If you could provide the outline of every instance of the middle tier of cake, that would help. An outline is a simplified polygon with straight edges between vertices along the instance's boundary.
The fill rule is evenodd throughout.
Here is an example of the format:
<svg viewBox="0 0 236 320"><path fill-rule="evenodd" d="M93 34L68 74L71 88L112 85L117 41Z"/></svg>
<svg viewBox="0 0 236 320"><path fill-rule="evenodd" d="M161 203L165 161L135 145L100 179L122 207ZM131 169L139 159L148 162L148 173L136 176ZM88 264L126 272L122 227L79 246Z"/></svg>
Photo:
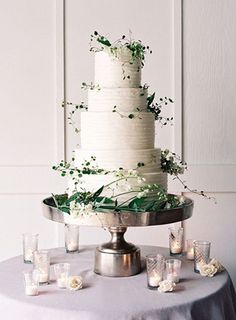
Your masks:
<svg viewBox="0 0 236 320"><path fill-rule="evenodd" d="M143 112L134 112L132 120L129 117L130 113L124 112L121 114L110 112L83 112L81 115L81 145L82 149L92 150L117 150L115 149L125 150L154 149L155 129L155 121L153 113Z"/></svg>
<svg viewBox="0 0 236 320"><path fill-rule="evenodd" d="M100 90L90 89L88 92L88 103L89 111L106 112L111 112L115 109L118 112L135 112L140 111L144 112L147 111L147 102L148 92L147 88L141 87L143 88L101 88Z"/></svg>

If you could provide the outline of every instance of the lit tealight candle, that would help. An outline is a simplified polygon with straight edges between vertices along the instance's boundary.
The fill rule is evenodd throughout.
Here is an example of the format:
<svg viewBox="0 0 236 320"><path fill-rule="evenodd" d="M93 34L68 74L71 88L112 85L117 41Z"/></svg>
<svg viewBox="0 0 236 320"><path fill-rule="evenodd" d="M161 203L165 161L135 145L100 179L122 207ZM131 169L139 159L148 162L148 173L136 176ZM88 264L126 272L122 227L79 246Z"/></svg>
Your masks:
<svg viewBox="0 0 236 320"><path fill-rule="evenodd" d="M182 249L179 243L177 242L173 242L172 246L171 247L171 253L178 254L176 253L181 253L182 251Z"/></svg>
<svg viewBox="0 0 236 320"><path fill-rule="evenodd" d="M175 283L179 282L179 277L177 273L174 272L172 273L167 274L166 279L169 281L171 281Z"/></svg>
<svg viewBox="0 0 236 320"><path fill-rule="evenodd" d="M30 296L34 296L38 295L38 286L35 284L31 284L33 285L26 285L25 290L25 294Z"/></svg>
<svg viewBox="0 0 236 320"><path fill-rule="evenodd" d="M188 248L186 256L188 260L194 260L194 248L193 247L191 248L192 247Z"/></svg>
<svg viewBox="0 0 236 320"><path fill-rule="evenodd" d="M66 288L67 286L67 275L65 273L61 273L58 278L57 280L57 284L59 288Z"/></svg>
<svg viewBox="0 0 236 320"><path fill-rule="evenodd" d="M46 283L50 280L48 279L49 277L48 273L46 273L46 272L42 270L42 272L40 269L39 279L39 283Z"/></svg>
<svg viewBox="0 0 236 320"><path fill-rule="evenodd" d="M155 287L159 286L160 281L161 283L162 277L158 274L154 274L149 276L149 281L148 279L149 284L151 287Z"/></svg>
<svg viewBox="0 0 236 320"><path fill-rule="evenodd" d="M72 241L68 243L67 246L68 251L77 251L78 249L78 244L75 242Z"/></svg>
<svg viewBox="0 0 236 320"><path fill-rule="evenodd" d="M25 261L28 261L33 262L33 250L31 249L27 249L24 256Z"/></svg>

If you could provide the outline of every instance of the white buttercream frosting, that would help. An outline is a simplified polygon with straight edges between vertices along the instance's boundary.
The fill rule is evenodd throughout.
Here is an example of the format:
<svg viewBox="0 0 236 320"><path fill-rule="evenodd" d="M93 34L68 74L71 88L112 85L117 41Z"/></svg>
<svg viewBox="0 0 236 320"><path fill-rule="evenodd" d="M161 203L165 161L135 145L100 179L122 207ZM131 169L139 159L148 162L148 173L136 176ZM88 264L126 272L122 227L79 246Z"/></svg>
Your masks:
<svg viewBox="0 0 236 320"><path fill-rule="evenodd" d="M144 173L140 175L145 179L141 182L140 179L131 178L127 178L127 181L122 181L112 185L109 189L103 191L103 195L108 197L122 193L132 189L133 190L138 190L142 185L149 184L154 184L154 183L159 185L166 190L167 188L167 174L162 172L157 172L153 173ZM88 175L83 177L83 183L79 185L75 186L74 182L71 179L68 188L68 193L71 194L76 191L78 191L84 188L93 192L97 191L100 187L108 184L113 181L118 179L112 174L102 175L103 174L97 175ZM126 195L119 196L118 201L124 201L130 198L130 194ZM155 193L149 193L149 197L155 197Z"/></svg>
<svg viewBox="0 0 236 320"><path fill-rule="evenodd" d="M167 174L162 172L161 165L161 149L154 148L155 126L154 114L147 112L147 88L141 88L141 63L139 59L133 59L131 51L127 48L122 48L118 49L115 53L111 53L109 48L100 52L95 53L95 84L99 85L100 90L88 90L88 112L81 113L81 140L80 149L75 150L75 166L80 168L85 160L90 160L91 156L97 157L94 164L101 168L109 171L113 171L122 168L125 170L136 169L141 178L129 178L104 189L103 195L112 196L131 190L139 190L141 185L150 184L157 184L167 190ZM90 175L83 175L81 183L75 184L73 180L70 180L68 188L69 195L82 188L94 192L103 186L117 179L113 173L108 174ZM122 195L118 197L118 201L126 201L131 195ZM155 197L154 193L147 195L150 197ZM138 166L138 163L143 163L145 166ZM128 118L132 113L132 119ZM116 112L113 112L115 106Z"/></svg>
<svg viewBox="0 0 236 320"><path fill-rule="evenodd" d="M85 112L81 114L81 145L82 149L90 149L92 154L94 150L111 150L111 154L115 149L125 149L129 150L144 149L150 149L154 148L154 137L155 133L154 120L154 115L148 112L142 113L134 113L135 118L131 119L127 118L129 113L124 114L124 119L119 114L110 112Z"/></svg>
<svg viewBox="0 0 236 320"><path fill-rule="evenodd" d="M95 83L102 87L115 87L121 88L125 87L136 88L140 87L141 81L141 67L140 60L138 59L133 60L131 50L124 48L118 52L116 56L106 51L95 52Z"/></svg>
<svg viewBox="0 0 236 320"><path fill-rule="evenodd" d="M147 111L147 89L139 88L101 88L101 90L88 90L88 110L91 111L103 112L104 111L111 112L115 105L118 112L134 112L138 109L141 111Z"/></svg>
<svg viewBox="0 0 236 320"><path fill-rule="evenodd" d="M161 172L161 164L160 160L161 156L161 149L141 149L137 150L129 149L117 149L112 151L108 150L94 150L92 154L91 153L91 149L75 149L75 166L80 167L82 163L90 159L91 155L97 157L94 163L100 168L104 168L107 170L115 170L121 167L126 170L135 169L138 165L139 162L145 164L139 168L138 171L144 173L150 172Z"/></svg>

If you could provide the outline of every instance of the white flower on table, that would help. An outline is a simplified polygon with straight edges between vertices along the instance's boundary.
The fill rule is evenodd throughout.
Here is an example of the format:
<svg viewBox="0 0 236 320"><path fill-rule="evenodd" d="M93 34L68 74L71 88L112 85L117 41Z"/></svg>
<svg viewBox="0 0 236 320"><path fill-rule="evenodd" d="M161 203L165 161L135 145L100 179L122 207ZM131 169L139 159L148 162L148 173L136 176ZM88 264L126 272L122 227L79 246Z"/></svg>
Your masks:
<svg viewBox="0 0 236 320"><path fill-rule="evenodd" d="M219 261L214 258L210 261L210 263L208 264L212 265L217 268L217 272L223 272L225 269Z"/></svg>
<svg viewBox="0 0 236 320"><path fill-rule="evenodd" d="M214 258L207 264L200 264L199 269L201 275L204 276L212 277L217 273L224 271L224 268L219 261Z"/></svg>
<svg viewBox="0 0 236 320"><path fill-rule="evenodd" d="M207 264L203 264L199 266L199 270L201 275L207 277L205 276L209 277L213 277L217 272L217 268L213 265Z"/></svg>
<svg viewBox="0 0 236 320"><path fill-rule="evenodd" d="M79 276L70 276L68 279L67 284L67 288L72 291L76 291L77 290L82 289L83 285L82 278Z"/></svg>
<svg viewBox="0 0 236 320"><path fill-rule="evenodd" d="M160 282L159 285L158 291L161 292L172 292L174 289L176 285L173 281L169 280L164 280Z"/></svg>

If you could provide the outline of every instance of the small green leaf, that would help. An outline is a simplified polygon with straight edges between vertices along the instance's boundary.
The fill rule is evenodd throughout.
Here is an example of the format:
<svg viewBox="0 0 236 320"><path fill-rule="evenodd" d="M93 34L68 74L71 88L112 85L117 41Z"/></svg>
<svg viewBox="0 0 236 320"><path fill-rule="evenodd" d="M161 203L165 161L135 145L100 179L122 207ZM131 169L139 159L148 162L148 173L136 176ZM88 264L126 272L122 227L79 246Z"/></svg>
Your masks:
<svg viewBox="0 0 236 320"><path fill-rule="evenodd" d="M79 196L80 194L80 192L77 192L71 196L67 199L67 203L69 203L76 200Z"/></svg>
<svg viewBox="0 0 236 320"><path fill-rule="evenodd" d="M154 200L152 201L145 206L144 209L146 211L150 211L154 205L156 201Z"/></svg>
<svg viewBox="0 0 236 320"><path fill-rule="evenodd" d="M70 208L69 208L65 206L60 206L59 209L60 210L63 212L70 214Z"/></svg>
<svg viewBox="0 0 236 320"><path fill-rule="evenodd" d="M98 42L106 46L110 47L111 45L110 41L107 39L103 37L99 37L97 40Z"/></svg>
<svg viewBox="0 0 236 320"><path fill-rule="evenodd" d="M150 106L154 100L155 96L155 91L151 96L147 97L148 106Z"/></svg>
<svg viewBox="0 0 236 320"><path fill-rule="evenodd" d="M137 210L139 209L145 200L145 198L136 198L130 202L128 206L129 206L129 208Z"/></svg>
<svg viewBox="0 0 236 320"><path fill-rule="evenodd" d="M97 197L96 199L96 203L103 204L112 204L116 202L110 198L106 197Z"/></svg>
<svg viewBox="0 0 236 320"><path fill-rule="evenodd" d="M96 199L102 192L104 188L104 186L103 186L100 188L93 194L92 199L93 201L96 200Z"/></svg>

